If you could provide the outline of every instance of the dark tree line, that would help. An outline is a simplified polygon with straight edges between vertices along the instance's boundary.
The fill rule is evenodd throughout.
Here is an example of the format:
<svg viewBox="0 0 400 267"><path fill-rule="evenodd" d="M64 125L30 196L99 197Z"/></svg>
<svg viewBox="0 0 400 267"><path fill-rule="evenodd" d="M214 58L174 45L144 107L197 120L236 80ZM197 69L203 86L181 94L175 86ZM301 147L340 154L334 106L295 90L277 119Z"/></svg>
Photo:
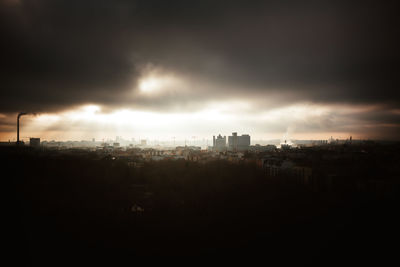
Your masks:
<svg viewBox="0 0 400 267"><path fill-rule="evenodd" d="M4 189L7 206L6 217L9 246L16 262L31 265L48 265L95 263L137 262L142 260L167 258L229 261L238 259L245 260L257 259L267 263L307 265L336 265L347 261L354 264L373 261L377 263L393 261L397 247L390 245L391 239L400 237L395 214L398 207L398 199L384 200L354 193L345 195L335 192L313 192L306 187L267 179L261 169L252 163L233 164L226 161L215 161L204 164L184 161L166 161L145 163L141 168L134 168L120 160L88 153L74 154L46 151L3 149L1 153Z"/></svg>

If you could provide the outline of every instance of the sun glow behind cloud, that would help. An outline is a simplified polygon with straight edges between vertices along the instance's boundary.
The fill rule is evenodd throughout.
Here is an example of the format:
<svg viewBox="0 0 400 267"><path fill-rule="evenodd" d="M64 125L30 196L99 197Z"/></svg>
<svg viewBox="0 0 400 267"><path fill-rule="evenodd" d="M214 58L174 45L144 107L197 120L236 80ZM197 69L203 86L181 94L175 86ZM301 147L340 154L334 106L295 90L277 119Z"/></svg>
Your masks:
<svg viewBox="0 0 400 267"><path fill-rule="evenodd" d="M184 86L184 81L181 79L170 73L164 73L158 70L154 70L150 71L147 71L147 73L142 74L142 78L139 79L138 86L139 92L143 94L149 94L162 93L168 91L175 91L182 90Z"/></svg>
<svg viewBox="0 0 400 267"><path fill-rule="evenodd" d="M144 79L140 81L139 87L142 92L147 93L152 92L158 90L162 87L162 82L158 79L153 77L149 77L151 78Z"/></svg>

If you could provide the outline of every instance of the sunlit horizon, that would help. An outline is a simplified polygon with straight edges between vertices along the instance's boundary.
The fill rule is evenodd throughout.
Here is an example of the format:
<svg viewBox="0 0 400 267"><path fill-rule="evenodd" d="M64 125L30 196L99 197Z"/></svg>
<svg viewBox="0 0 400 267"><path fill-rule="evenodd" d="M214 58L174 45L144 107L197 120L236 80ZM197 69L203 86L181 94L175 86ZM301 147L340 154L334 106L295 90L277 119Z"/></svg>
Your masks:
<svg viewBox="0 0 400 267"><path fill-rule="evenodd" d="M71 141L90 140L114 140L117 135L127 140L138 140L142 139L163 141L180 140L211 140L213 135L223 134L227 136L234 132L241 134L249 134L254 141L283 139L318 140L326 140L332 137L336 139L347 139L351 136L355 139L373 139L373 136L351 131L343 127L342 131L324 131L325 128L339 128L334 123L353 123L351 118L345 118L347 114L360 112L367 108L341 107L340 113L335 112L335 107L330 108L326 106L307 104L299 104L252 114L251 103L244 101L227 101L218 103L212 102L205 104L203 109L191 112L169 112L139 111L126 108L104 111L100 105L91 104L56 113L41 113L34 115L27 115L21 118L21 140L27 140L31 137L37 137L43 140ZM9 132L0 134L1 141L16 140L16 134L11 125ZM314 132L306 131L314 127Z"/></svg>

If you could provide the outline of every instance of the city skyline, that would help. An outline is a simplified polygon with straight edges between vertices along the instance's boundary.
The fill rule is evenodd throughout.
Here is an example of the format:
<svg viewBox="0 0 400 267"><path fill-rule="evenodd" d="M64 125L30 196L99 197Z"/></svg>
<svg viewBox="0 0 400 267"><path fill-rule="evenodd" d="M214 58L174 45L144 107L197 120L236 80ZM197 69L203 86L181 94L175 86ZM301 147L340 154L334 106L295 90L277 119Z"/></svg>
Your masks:
<svg viewBox="0 0 400 267"><path fill-rule="evenodd" d="M17 142L18 138L23 142L29 142L29 139L40 139L47 142L117 142L121 141L121 142L133 144L138 144L143 140L150 142L154 145L163 144L197 144L215 146L215 137L219 143L218 138L222 138L221 133L224 133L222 131L218 131L218 135L206 133L205 135L156 135L152 136L140 135L135 135L129 134L124 136L122 135L109 135L107 136L103 135L87 136L83 138L70 138L62 139L59 135L47 137L39 134L29 136L23 132L17 133L19 132L10 133L10 138L7 140L0 140L0 142L6 143L9 142ZM256 136L256 138L251 137L251 145L262 144L276 144L277 141L281 143L293 141L307 141L348 140L354 137L351 135L346 135L340 136L336 135L326 136L319 138L312 135L307 135L295 137L288 131L280 136L276 136L264 137ZM229 142L228 137L224 132L225 145L228 146ZM359 138L357 137L353 140L374 140L367 138ZM377 141L392 141L394 140L374 139ZM238 133L231 130L230 134L234 135ZM241 136L251 136L247 132ZM24 116L28 114L21 114Z"/></svg>

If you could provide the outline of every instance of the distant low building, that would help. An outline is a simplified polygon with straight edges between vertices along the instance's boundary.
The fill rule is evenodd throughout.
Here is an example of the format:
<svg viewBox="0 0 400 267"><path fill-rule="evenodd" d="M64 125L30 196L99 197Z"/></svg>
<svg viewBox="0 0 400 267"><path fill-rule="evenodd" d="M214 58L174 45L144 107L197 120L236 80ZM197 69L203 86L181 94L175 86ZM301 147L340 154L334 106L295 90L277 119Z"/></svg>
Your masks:
<svg viewBox="0 0 400 267"><path fill-rule="evenodd" d="M30 146L33 147L40 147L40 138L30 138Z"/></svg>
<svg viewBox="0 0 400 267"><path fill-rule="evenodd" d="M270 152L276 150L277 147L274 145L269 144L264 146L257 144L254 146L250 146L249 149L250 151L255 152L264 152L268 151Z"/></svg>
<svg viewBox="0 0 400 267"><path fill-rule="evenodd" d="M9 142L0 142L0 146L11 146L15 145L15 142L7 141Z"/></svg>

